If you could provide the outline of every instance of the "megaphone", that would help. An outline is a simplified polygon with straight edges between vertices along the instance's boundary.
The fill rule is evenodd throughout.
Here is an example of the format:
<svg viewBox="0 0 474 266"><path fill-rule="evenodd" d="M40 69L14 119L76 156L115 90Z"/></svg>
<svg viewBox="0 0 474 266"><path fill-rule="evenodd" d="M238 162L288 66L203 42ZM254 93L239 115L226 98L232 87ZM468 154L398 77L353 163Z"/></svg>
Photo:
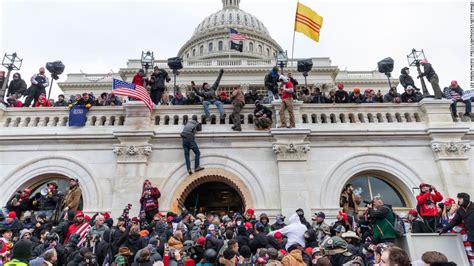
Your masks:
<svg viewBox="0 0 474 266"><path fill-rule="evenodd" d="M46 188L41 189L40 193L42 196L46 196L47 195L49 191L48 188L44 187Z"/></svg>

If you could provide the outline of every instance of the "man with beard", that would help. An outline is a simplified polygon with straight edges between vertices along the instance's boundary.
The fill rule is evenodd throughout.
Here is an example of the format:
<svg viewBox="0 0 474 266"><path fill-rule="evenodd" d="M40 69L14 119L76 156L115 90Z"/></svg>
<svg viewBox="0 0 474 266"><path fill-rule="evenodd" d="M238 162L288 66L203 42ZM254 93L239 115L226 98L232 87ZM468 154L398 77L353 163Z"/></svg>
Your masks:
<svg viewBox="0 0 474 266"><path fill-rule="evenodd" d="M351 216L356 217L358 213L358 209L360 202L360 198L353 192L353 188L352 184L347 184L342 192L340 196L340 207L343 208L343 212L346 213Z"/></svg>
<svg viewBox="0 0 474 266"><path fill-rule="evenodd" d="M8 91L7 96L8 97L12 95L15 95L17 99L21 98L22 96L26 94L27 90L27 86L26 82L22 79L20 73L16 73L13 75L13 79L10 83L8 87Z"/></svg>
<svg viewBox="0 0 474 266"><path fill-rule="evenodd" d="M322 243L326 236L330 236L331 235L330 230L330 226L326 223L325 222L325 213L323 212L318 212L320 213L315 213L315 217L314 215L312 219L313 220L312 227L316 232L317 236L317 239L318 243Z"/></svg>
<svg viewBox="0 0 474 266"><path fill-rule="evenodd" d="M151 223L155 214L159 211L159 207L158 200L160 198L161 194L157 187L153 187L150 181L149 180L145 180L143 184L142 195L140 201L141 205L141 209L140 214L142 219L146 219L147 223Z"/></svg>
<svg viewBox="0 0 474 266"><path fill-rule="evenodd" d="M51 218L56 207L60 199L60 196L57 189L58 189L58 185L54 182L50 182L48 183L47 184L47 190L46 195L41 195L41 199L40 197L39 202L38 210L35 214L44 214L48 220L51 220Z"/></svg>
<svg viewBox="0 0 474 266"><path fill-rule="evenodd" d="M8 209L15 212L17 216L17 217L21 217L23 213L24 212L28 210L29 210L31 201L30 203L29 197L31 196L31 189L27 188L24 188L21 192L16 194L7 207L8 207Z"/></svg>
<svg viewBox="0 0 474 266"><path fill-rule="evenodd" d="M467 232L468 238L467 240L471 243L471 247L474 247L474 204L470 200L470 195L466 193L459 193L457 194L459 208L458 208L454 217L449 224L444 227L439 234L446 233L454 227L458 225L462 222L464 225Z"/></svg>
<svg viewBox="0 0 474 266"><path fill-rule="evenodd" d="M409 68L407 67L405 67L401 69L401 74L399 77L400 84L406 89L408 86L412 86L413 88L417 89L414 82L413 78L409 75Z"/></svg>
<svg viewBox="0 0 474 266"><path fill-rule="evenodd" d="M85 216L83 212L81 211L77 211L74 219L74 223L73 224L69 226L65 241L65 243L67 243L69 239L69 237L73 234L79 234L81 241L89 231L91 227L85 220Z"/></svg>
<svg viewBox="0 0 474 266"><path fill-rule="evenodd" d="M49 84L49 78L45 76L45 71L44 67L41 67L38 74L34 74L31 78L31 86L30 86L28 95L25 101L24 107L28 107L30 106L32 101L34 100L35 105L38 100L38 99L41 94L45 94L46 92L45 88L50 85Z"/></svg>
<svg viewBox="0 0 474 266"><path fill-rule="evenodd" d="M257 130L267 130L271 127L272 123L272 111L267 107L262 104L258 99L255 103L256 108L255 108L254 112L255 118L255 126Z"/></svg>
<svg viewBox="0 0 474 266"><path fill-rule="evenodd" d="M69 187L64 196L61 205L62 210L63 208L63 212L66 212L70 210L73 211L77 211L78 207L79 207L80 201L82 194L81 188L80 188L78 179L74 178L70 178L69 183Z"/></svg>
<svg viewBox="0 0 474 266"><path fill-rule="evenodd" d="M421 78L425 76L431 84L434 92L435 94L435 99L441 99L442 97L442 93L441 89L439 85L439 78L432 66L428 61L427 59L424 59L420 61L420 63L424 69L423 73L419 74L417 78Z"/></svg>

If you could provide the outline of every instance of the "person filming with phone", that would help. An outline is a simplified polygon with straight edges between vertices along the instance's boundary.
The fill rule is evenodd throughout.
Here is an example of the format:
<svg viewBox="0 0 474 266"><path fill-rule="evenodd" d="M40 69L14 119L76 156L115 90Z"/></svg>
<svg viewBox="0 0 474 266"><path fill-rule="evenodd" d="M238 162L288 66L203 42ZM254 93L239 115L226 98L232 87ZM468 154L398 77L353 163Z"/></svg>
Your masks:
<svg viewBox="0 0 474 266"><path fill-rule="evenodd" d="M421 183L419 187L420 189L420 194L416 196L417 202L417 210L427 227L428 231L433 233L436 232L436 226L438 223L437 218L438 212L437 207L437 203L442 201L443 197L440 192L437 191L435 187L429 184L425 183Z"/></svg>

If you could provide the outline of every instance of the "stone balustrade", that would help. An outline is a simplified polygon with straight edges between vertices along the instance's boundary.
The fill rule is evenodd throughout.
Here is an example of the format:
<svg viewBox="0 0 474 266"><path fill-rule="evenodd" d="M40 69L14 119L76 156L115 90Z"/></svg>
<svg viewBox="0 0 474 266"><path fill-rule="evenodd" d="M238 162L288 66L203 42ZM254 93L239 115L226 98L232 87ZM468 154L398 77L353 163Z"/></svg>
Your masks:
<svg viewBox="0 0 474 266"><path fill-rule="evenodd" d="M432 121L453 123L448 107L449 102L428 100L420 103L406 104L305 104L294 102L294 109L297 127L315 130L328 127L337 128L339 124L344 128L350 126L368 128L373 127L377 124L387 126L393 125L399 128L408 127L415 124L419 128L424 128ZM218 130L230 131L230 127L222 127L222 125L232 125L232 105L224 105L226 118L220 119L216 106L210 106L211 117L210 121L206 121L202 105L184 106L157 106L150 115L142 118L144 126L149 124L150 129L168 128L172 131L178 132L183 125L190 119L196 119L204 125L219 128ZM28 128L51 127L68 127L68 111L67 107L45 108L9 108L1 107L0 112L0 128ZM126 120L129 115L126 111L130 104L126 103L122 106L93 107L89 110L85 127L104 128L123 127L127 126ZM244 130L254 130L254 105L247 105L242 110L241 117ZM279 107L280 103L276 100L270 107L273 111L274 126L279 123ZM135 108L142 103L134 102Z"/></svg>

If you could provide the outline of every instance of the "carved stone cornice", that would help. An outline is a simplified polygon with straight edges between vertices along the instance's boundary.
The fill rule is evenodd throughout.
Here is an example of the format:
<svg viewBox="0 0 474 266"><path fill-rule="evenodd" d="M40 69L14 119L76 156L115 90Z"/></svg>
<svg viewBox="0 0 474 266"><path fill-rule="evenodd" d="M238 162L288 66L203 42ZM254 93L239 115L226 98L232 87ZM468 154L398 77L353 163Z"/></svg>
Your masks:
<svg viewBox="0 0 474 266"><path fill-rule="evenodd" d="M148 159L152 152L152 146L147 144L148 145L125 145L119 144L114 146L113 152L117 157L117 163L147 163Z"/></svg>
<svg viewBox="0 0 474 266"><path fill-rule="evenodd" d="M280 161L306 161L306 155L310 150L308 143L300 143L296 144L292 143L286 144L279 144L275 143L274 145L273 143L273 150L274 152L277 156L277 160Z"/></svg>
<svg viewBox="0 0 474 266"><path fill-rule="evenodd" d="M471 146L469 141L453 141L449 142L435 141L431 141L431 148L434 153L437 160L468 160L468 155L467 153L471 150Z"/></svg>

